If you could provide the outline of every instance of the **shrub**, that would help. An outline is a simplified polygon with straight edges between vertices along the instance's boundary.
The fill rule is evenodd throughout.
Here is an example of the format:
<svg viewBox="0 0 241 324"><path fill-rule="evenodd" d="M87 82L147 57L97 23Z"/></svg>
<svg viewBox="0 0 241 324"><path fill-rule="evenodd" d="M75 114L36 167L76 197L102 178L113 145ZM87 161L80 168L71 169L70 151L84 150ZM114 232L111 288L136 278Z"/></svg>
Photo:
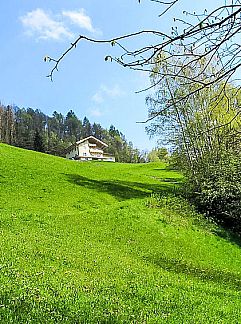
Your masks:
<svg viewBox="0 0 241 324"><path fill-rule="evenodd" d="M214 218L215 221L237 232L241 233L241 161L237 156L233 157L229 157L225 156L217 162L210 161L210 163L205 165L207 168L200 168L195 179L189 177L188 184L189 193L190 191L195 202L201 212L205 212L209 218Z"/></svg>

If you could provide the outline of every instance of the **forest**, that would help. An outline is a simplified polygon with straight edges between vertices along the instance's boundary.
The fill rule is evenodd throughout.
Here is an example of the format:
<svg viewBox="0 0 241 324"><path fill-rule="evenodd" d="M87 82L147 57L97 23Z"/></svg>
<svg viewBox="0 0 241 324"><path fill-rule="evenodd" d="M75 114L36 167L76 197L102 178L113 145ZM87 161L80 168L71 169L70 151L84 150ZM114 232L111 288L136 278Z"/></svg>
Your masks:
<svg viewBox="0 0 241 324"><path fill-rule="evenodd" d="M16 106L4 105L0 105L0 142L27 149L64 157L66 148L75 142L81 139L92 135L108 144L107 152L115 156L116 161L121 162L134 163L147 162L147 152L141 151L133 146L132 142L127 142L124 134L117 129L111 124L108 130L104 128L98 123L91 124L86 116L81 121L71 109L65 116L61 113L54 111L52 116L48 116L38 109L28 108L20 108Z"/></svg>

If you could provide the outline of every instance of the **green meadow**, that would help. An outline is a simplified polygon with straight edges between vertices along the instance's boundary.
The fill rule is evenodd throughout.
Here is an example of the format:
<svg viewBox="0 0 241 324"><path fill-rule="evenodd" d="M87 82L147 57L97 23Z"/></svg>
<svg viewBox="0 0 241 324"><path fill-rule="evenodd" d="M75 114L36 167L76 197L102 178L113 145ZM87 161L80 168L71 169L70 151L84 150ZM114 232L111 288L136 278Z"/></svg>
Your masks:
<svg viewBox="0 0 241 324"><path fill-rule="evenodd" d="M178 196L178 186L184 180L178 172L170 170L163 163L131 164L68 161L64 159L0 144L0 323L216 323L241 323L241 252L239 240L196 213L193 207Z"/></svg>

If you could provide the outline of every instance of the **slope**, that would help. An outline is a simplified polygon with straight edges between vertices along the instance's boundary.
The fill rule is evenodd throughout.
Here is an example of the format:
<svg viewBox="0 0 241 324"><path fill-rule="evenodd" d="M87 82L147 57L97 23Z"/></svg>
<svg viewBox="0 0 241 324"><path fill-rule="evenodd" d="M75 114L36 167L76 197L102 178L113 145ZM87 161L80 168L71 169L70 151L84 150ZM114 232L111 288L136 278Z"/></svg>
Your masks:
<svg viewBox="0 0 241 324"><path fill-rule="evenodd" d="M241 253L239 245L228 238L228 234L207 223L186 204L176 197L168 194L182 177L174 171L168 171L163 164L138 164L80 163L0 144L0 238L1 242L0 269L0 323L184 323L241 323L240 305L241 263Z"/></svg>

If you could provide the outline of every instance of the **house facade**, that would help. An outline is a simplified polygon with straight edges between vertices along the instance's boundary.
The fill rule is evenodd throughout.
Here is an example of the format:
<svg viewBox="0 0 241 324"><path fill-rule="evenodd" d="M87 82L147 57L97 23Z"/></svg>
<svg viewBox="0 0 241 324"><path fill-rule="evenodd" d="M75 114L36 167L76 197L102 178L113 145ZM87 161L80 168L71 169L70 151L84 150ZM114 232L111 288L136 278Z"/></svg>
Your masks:
<svg viewBox="0 0 241 324"><path fill-rule="evenodd" d="M67 159L71 159L85 161L97 160L102 161L115 162L115 157L109 154L105 153L104 154L104 149L108 147L109 146L105 143L99 140L93 136L89 136L89 137L83 139L70 146L67 150L66 157Z"/></svg>

